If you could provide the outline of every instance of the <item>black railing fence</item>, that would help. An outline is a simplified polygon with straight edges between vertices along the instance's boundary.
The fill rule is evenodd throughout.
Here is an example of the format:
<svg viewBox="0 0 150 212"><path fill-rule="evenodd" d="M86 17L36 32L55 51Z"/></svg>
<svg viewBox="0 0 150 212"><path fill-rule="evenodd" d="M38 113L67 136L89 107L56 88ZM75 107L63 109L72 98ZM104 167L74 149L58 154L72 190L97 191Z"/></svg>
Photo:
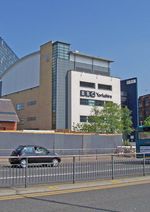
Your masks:
<svg viewBox="0 0 150 212"><path fill-rule="evenodd" d="M66 156L61 156L62 161L58 166L54 166L50 163L44 163L40 164L34 163L29 163L30 157L25 158L26 162L26 166L23 168L18 164L11 165L9 162L10 157L6 156L0 156L0 187L15 187L19 186L24 187L37 184L53 184L70 182L71 183L101 179L115 179L123 177L127 177L144 176L150 174L150 160L143 154L137 154L123 154L122 155L116 154L94 154L88 155Z"/></svg>

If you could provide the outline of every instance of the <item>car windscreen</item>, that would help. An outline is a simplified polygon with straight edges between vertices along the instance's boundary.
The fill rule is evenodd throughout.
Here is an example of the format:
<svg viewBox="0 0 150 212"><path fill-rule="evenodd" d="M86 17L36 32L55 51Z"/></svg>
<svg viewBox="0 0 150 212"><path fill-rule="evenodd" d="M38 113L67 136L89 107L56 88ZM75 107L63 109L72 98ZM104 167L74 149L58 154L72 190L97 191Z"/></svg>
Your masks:
<svg viewBox="0 0 150 212"><path fill-rule="evenodd" d="M23 146L20 146L14 151L19 152L23 149Z"/></svg>

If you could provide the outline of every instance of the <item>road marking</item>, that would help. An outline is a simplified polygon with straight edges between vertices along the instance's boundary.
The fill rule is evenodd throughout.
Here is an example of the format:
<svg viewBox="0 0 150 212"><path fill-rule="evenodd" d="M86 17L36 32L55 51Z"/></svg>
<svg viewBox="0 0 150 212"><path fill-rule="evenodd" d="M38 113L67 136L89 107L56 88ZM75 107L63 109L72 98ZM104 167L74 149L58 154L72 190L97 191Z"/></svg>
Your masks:
<svg viewBox="0 0 150 212"><path fill-rule="evenodd" d="M48 186L48 188L52 190L57 189L58 189L58 186Z"/></svg>
<svg viewBox="0 0 150 212"><path fill-rule="evenodd" d="M19 194L10 196L6 196L0 197L0 201L13 200L29 198L49 196L60 195L64 194L73 193L89 191L100 190L116 188L128 186L143 184L147 184L150 183L150 180L144 180L140 181L141 180L133 182L121 182L121 180L118 184L106 185L102 185L86 187L80 188L76 188L61 190L56 191L42 192L27 194Z"/></svg>

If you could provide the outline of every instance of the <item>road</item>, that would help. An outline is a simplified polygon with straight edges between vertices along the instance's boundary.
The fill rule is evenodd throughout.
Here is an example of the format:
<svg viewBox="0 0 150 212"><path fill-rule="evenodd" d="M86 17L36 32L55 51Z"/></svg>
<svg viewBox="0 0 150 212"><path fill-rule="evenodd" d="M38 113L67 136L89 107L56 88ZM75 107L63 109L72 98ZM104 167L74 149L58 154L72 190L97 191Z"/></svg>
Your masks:
<svg viewBox="0 0 150 212"><path fill-rule="evenodd" d="M105 188L96 190L86 191L82 191L73 193L73 191L65 194L54 195L48 196L44 194L40 196L31 195L27 197L23 196L19 199L13 199L0 201L0 211L9 212L18 212L22 211L31 212L86 212L94 212L98 211L105 212L148 212L150 211L150 205L149 201L150 193L150 183L146 183L148 184L134 185L112 188Z"/></svg>
<svg viewBox="0 0 150 212"><path fill-rule="evenodd" d="M146 174L146 175L150 174L150 165L149 160L143 167L142 160L136 160L138 159L130 160L118 160L114 161L113 167L111 161L100 161L80 162L76 162L74 167L72 163L63 163L58 167L43 167L32 166L27 169L17 168L12 168L9 166L0 166L0 187L5 186L11 186L24 185L25 183L29 184L48 183L70 182L75 181L91 180L102 179L109 179L128 176L140 176Z"/></svg>

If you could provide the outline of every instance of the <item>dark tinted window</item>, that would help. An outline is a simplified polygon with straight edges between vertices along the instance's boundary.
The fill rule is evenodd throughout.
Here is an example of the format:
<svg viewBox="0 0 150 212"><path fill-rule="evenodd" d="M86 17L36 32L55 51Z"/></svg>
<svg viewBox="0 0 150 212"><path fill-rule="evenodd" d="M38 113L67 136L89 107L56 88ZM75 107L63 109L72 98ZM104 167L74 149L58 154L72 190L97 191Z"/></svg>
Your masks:
<svg viewBox="0 0 150 212"><path fill-rule="evenodd" d="M98 84L98 89L107 90L112 90L112 86L110 85Z"/></svg>
<svg viewBox="0 0 150 212"><path fill-rule="evenodd" d="M36 100L31 100L26 103L28 104L26 105L31 106L36 104Z"/></svg>
<svg viewBox="0 0 150 212"><path fill-rule="evenodd" d="M88 117L86 116L80 116L80 122L87 122L88 121Z"/></svg>
<svg viewBox="0 0 150 212"><path fill-rule="evenodd" d="M80 99L80 105L88 105L88 99Z"/></svg>
<svg viewBox="0 0 150 212"><path fill-rule="evenodd" d="M99 100L87 99L82 99L81 97L80 101L80 105L84 105L95 106L103 106L104 105L104 101Z"/></svg>
<svg viewBox="0 0 150 212"><path fill-rule="evenodd" d="M95 88L95 83L88 82L80 81L80 87L86 87L91 88Z"/></svg>

